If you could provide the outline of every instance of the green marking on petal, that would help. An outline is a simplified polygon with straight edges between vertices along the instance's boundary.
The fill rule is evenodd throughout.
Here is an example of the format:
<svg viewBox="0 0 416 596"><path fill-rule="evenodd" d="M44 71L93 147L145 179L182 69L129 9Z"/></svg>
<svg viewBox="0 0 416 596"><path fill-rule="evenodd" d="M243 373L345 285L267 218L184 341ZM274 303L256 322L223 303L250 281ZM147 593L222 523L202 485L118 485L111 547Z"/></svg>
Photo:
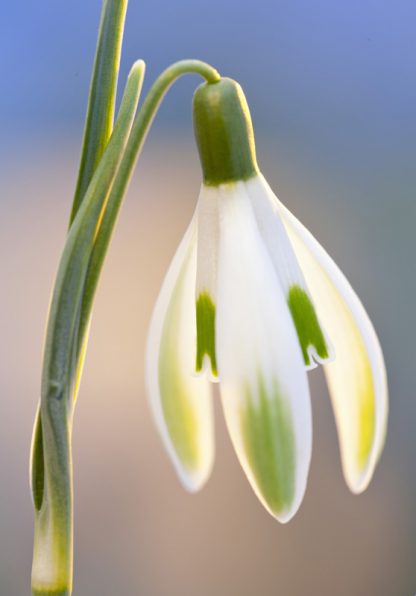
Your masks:
<svg viewBox="0 0 416 596"><path fill-rule="evenodd" d="M178 350L178 343L180 339L180 321L183 314L181 310L184 279L188 263L186 262L183 267L175 288L167 311L162 333L159 358L159 383L162 409L170 438L174 449L183 466L188 470L194 470L198 468L201 458L200 448L198 439L199 435L199 426L197 416L193 407L189 388L184 381Z"/></svg>
<svg viewBox="0 0 416 596"><path fill-rule="evenodd" d="M295 476L296 452L294 432L291 413L285 398L281 395L277 382L274 383L271 392L267 392L264 382L260 378L257 390L258 395L253 396L251 390L247 389L245 402L241 410L241 428L243 436L243 442L249 464L260 492L269 507L275 514L282 513L290 507L293 501L295 493Z"/></svg>
<svg viewBox="0 0 416 596"><path fill-rule="evenodd" d="M204 356L208 354L211 364L212 375L217 376L217 368L215 346L215 306L211 298L207 292L202 292L198 297L196 303L197 346L196 363L196 371L198 372L202 370Z"/></svg>
<svg viewBox="0 0 416 596"><path fill-rule="evenodd" d="M299 285L293 285L290 289L288 296L288 305L290 309L296 329L302 352L305 364L309 365L311 364L308 352L308 347L312 345L318 356L322 359L328 358L328 351L324 336L317 317L315 309L307 293Z"/></svg>

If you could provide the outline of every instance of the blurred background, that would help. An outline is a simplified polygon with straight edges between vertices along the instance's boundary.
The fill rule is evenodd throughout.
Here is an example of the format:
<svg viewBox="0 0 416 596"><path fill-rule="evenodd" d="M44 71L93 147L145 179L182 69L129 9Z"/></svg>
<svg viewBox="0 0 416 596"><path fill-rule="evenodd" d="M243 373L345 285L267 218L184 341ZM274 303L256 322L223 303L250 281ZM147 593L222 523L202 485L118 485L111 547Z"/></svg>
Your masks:
<svg viewBox="0 0 416 596"><path fill-rule="evenodd" d="M148 67L145 90L163 67L180 58L193 57L207 60L243 85L252 111L261 168L280 198L316 235L345 272L368 309L384 348L391 395L389 430L385 451L370 488L361 496L351 496L343 481L334 422L322 372L310 373L314 418L314 448L307 493L298 515L285 527L272 520L257 501L233 454L216 395L216 463L211 480L200 494L191 497L180 487L152 423L144 394L143 363L147 325L164 273L193 211L201 179L191 128L191 95L199 79L191 76L177 84L165 101L145 148L116 229L98 295L74 430L75 505L75 596L413 596L416 592L416 402L414 394L415 344L416 100L415 35L416 3L412 0L351 0L347 2L262 0L243 3L238 0L158 0L148 3L130 0L120 78L122 85L133 60L144 57ZM0 273L0 596L29 596L33 519L28 480L29 441L39 393L42 341L50 291L64 240L74 187L101 1L47 0L40 2L4 2L0 24Z"/></svg>

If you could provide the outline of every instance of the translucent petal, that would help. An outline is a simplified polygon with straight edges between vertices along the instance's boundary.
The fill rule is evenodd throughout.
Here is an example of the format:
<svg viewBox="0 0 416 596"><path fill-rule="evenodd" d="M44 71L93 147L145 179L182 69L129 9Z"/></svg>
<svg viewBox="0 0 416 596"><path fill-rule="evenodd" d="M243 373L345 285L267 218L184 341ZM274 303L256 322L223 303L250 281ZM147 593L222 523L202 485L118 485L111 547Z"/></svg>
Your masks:
<svg viewBox="0 0 416 596"><path fill-rule="evenodd" d="M212 466L214 454L213 419L210 384L206 376L195 376L196 332L195 293L196 259L196 223L194 219L179 247L166 276L152 316L148 340L146 362L146 379L147 389L155 419L166 448L185 487L191 491L199 490L209 476Z"/></svg>
<svg viewBox="0 0 416 596"><path fill-rule="evenodd" d="M261 238L244 182L221 188L217 310L217 355L222 401L228 428L239 459L256 494L270 513L282 522L288 521L298 509L304 494L311 455L311 415L308 385L300 348L292 318L268 252Z"/></svg>
<svg viewBox="0 0 416 596"><path fill-rule="evenodd" d="M366 488L370 480L384 444L388 409L388 394L385 367L381 348L373 327L363 306L344 275L322 247L303 225L284 207L280 205L285 224L314 300L319 317L331 339L335 354L335 360L324 367L332 400L338 430L344 474L348 485L353 492L358 493Z"/></svg>

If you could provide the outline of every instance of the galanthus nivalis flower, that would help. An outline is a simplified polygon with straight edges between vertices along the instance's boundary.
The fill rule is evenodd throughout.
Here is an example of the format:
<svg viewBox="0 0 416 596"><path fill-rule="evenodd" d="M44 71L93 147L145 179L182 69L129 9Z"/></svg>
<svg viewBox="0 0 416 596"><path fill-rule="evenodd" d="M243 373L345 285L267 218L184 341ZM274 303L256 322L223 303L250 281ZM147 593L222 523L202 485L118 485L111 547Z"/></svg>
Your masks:
<svg viewBox="0 0 416 596"><path fill-rule="evenodd" d="M357 494L365 489L369 483L384 443L387 413L387 384L382 352L370 320L348 281L318 242L278 200L257 168L252 127L247 103L239 85L227 78L217 83L199 86L194 99L194 123L204 178L194 216L169 269L152 317L147 352L147 387L158 428L183 484L191 491L199 489L207 479L213 463L214 447L211 381L219 381L224 414L236 453L253 489L269 512L284 523L297 511L304 494L311 455L312 422L307 370L319 363L324 365L338 430L343 468L348 487Z"/></svg>

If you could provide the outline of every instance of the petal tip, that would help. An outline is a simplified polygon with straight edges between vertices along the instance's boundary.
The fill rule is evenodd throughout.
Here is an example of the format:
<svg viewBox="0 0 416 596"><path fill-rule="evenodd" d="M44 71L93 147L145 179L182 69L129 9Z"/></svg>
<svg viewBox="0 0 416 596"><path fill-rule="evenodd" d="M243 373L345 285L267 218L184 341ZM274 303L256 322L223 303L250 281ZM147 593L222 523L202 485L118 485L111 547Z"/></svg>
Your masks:
<svg viewBox="0 0 416 596"><path fill-rule="evenodd" d="M205 468L200 470L190 471L185 470L182 466L175 462L175 466L177 474L182 485L185 490L191 494L194 494L200 491L205 485L210 477L213 465L213 456L211 461L207 464Z"/></svg>
<svg viewBox="0 0 416 596"><path fill-rule="evenodd" d="M284 510L274 511L266 505L265 506L267 510L274 519L280 523L284 525L290 522L294 517L297 513L299 509L301 504L301 500L296 502L290 507Z"/></svg>
<svg viewBox="0 0 416 596"><path fill-rule="evenodd" d="M354 477L351 476L344 473L346 483L351 493L355 495L358 495L364 492L368 487L373 476L374 468L371 471L369 470Z"/></svg>

